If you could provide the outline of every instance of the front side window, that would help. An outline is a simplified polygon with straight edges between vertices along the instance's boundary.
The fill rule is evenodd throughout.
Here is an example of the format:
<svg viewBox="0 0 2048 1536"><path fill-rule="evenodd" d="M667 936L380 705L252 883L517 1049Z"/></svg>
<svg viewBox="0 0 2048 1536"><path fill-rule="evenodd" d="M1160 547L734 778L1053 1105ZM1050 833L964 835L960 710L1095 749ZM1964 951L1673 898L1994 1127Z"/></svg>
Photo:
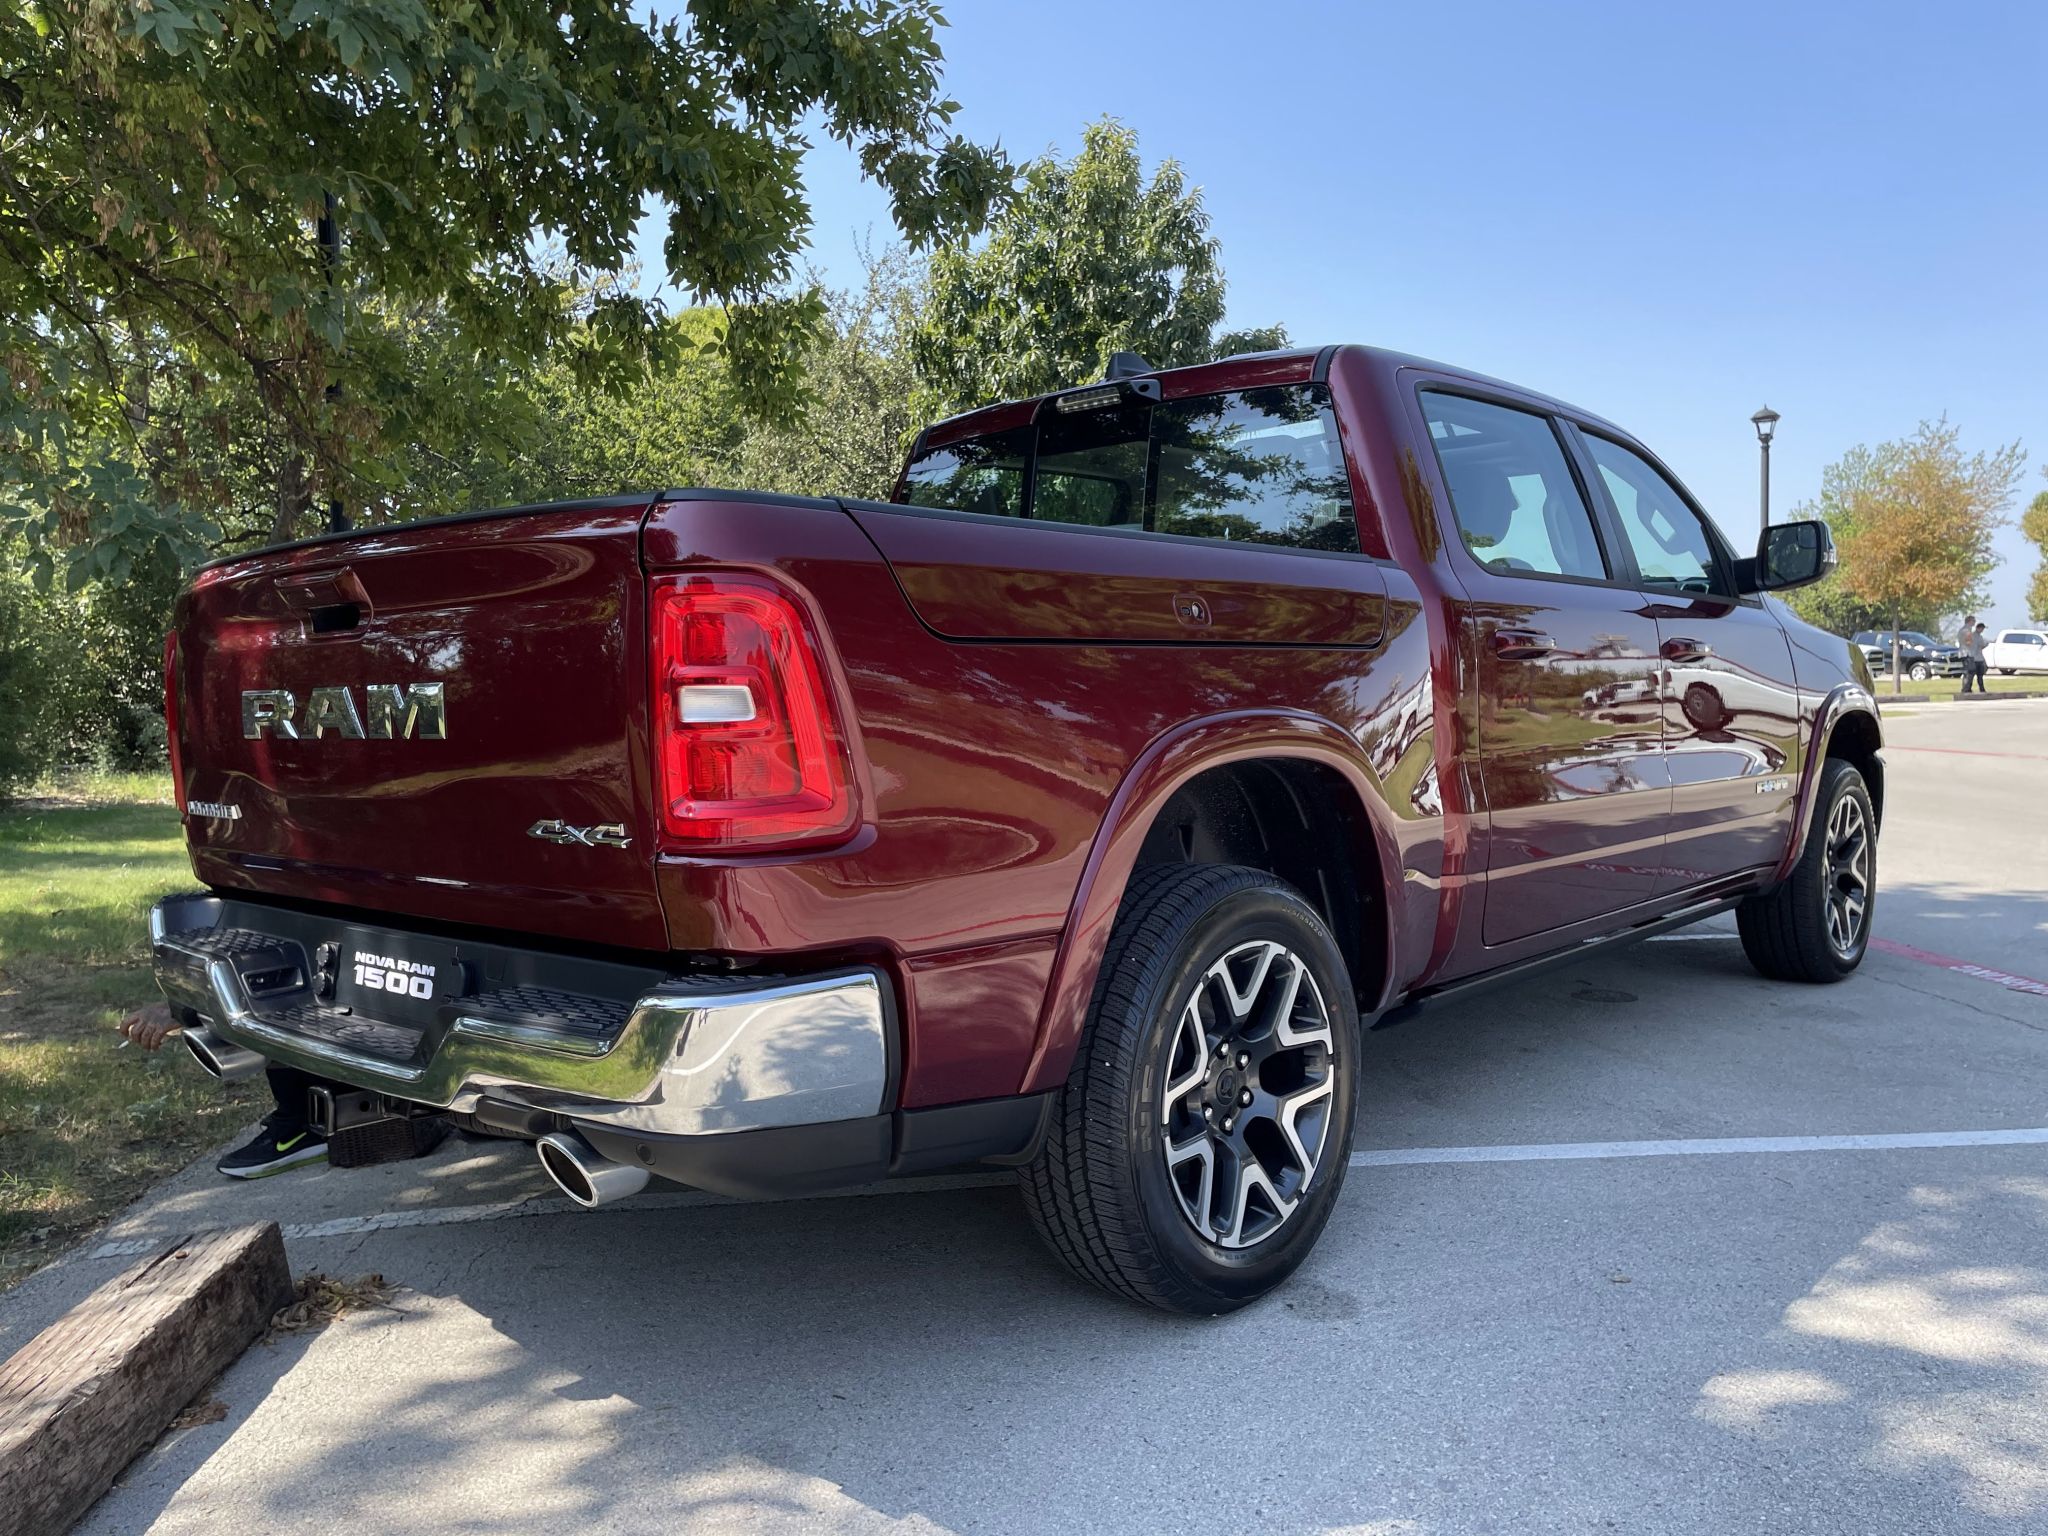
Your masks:
<svg viewBox="0 0 2048 1536"><path fill-rule="evenodd" d="M1698 515L1663 475L1633 451L1601 437L1586 434L1586 442L1636 560L1640 578L1646 587L1692 593L1726 595L1713 545Z"/></svg>
<svg viewBox="0 0 2048 1536"><path fill-rule="evenodd" d="M1036 426L948 445L917 455L906 472L904 498L909 503L1083 525L1341 552L1359 550L1347 473L1325 387L1289 385L1154 402L1134 392L1062 411L1056 399L1041 408Z"/></svg>
<svg viewBox="0 0 2048 1536"><path fill-rule="evenodd" d="M1504 574L1533 573L1604 581L1610 573L1590 516L1551 421L1536 413L1434 391L1424 391L1421 398L1432 441L1450 494L1454 516L1465 547L1484 567Z"/></svg>

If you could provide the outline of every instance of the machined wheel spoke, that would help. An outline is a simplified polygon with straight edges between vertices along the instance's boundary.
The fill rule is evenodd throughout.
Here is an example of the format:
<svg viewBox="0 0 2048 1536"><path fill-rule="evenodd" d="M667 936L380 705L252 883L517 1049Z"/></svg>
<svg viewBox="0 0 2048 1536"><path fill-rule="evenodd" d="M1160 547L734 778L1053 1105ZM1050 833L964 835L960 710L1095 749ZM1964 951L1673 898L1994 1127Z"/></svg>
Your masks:
<svg viewBox="0 0 2048 1536"><path fill-rule="evenodd" d="M1326 1147L1335 1100L1337 1040L1322 990L1304 960L1279 942L1256 940L1232 948L1207 967L1191 991L1168 1042L1163 1076L1162 1135L1166 1170L1185 1217L1204 1240L1228 1248L1247 1247L1274 1235L1296 1211Z"/></svg>
<svg viewBox="0 0 2048 1536"><path fill-rule="evenodd" d="M1322 1080L1308 1085L1278 1100L1276 1120L1302 1173L1304 1184L1317 1163L1327 1125L1316 1127L1314 1148L1307 1146L1301 1134L1300 1121L1304 1112L1333 1100L1335 1086L1334 1079L1327 1076Z"/></svg>
<svg viewBox="0 0 2048 1536"><path fill-rule="evenodd" d="M1224 1245L1235 1247L1264 1234L1265 1221L1260 1232L1247 1232L1247 1225L1254 1217L1252 1206L1255 1197L1260 1197L1271 1209L1258 1215L1270 1217L1270 1225L1276 1228L1292 1213L1296 1202L1281 1193L1255 1158L1247 1157L1242 1162L1228 1223L1220 1238Z"/></svg>
<svg viewBox="0 0 2048 1536"><path fill-rule="evenodd" d="M1202 1085L1208 1068L1208 1042L1196 1003L1191 1001L1183 1011L1169 1058L1169 1074L1184 1061L1187 1067L1180 1077L1169 1079L1164 1095L1169 1102L1187 1097Z"/></svg>

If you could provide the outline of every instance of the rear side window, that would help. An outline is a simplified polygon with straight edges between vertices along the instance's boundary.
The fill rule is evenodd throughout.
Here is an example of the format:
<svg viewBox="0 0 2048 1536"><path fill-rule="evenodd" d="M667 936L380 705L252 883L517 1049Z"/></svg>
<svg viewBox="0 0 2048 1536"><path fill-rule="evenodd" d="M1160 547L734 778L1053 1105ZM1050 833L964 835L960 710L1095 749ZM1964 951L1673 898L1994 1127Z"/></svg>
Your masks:
<svg viewBox="0 0 2048 1536"><path fill-rule="evenodd" d="M907 469L903 499L911 505L1019 516L1023 502L1024 466L1032 443L1030 427L958 441L920 454Z"/></svg>
<svg viewBox="0 0 2048 1536"><path fill-rule="evenodd" d="M1584 439L1633 553L1644 586L1699 594L1726 593L1713 546L1700 518L1665 477L1632 450L1589 433Z"/></svg>
<svg viewBox="0 0 2048 1536"><path fill-rule="evenodd" d="M1045 406L1035 427L952 444L916 456L906 473L904 499L913 504L1094 526L1343 552L1359 550L1348 479L1325 387L1294 385L1223 393L1157 403L1131 393L1080 410ZM1013 471L1016 478L991 495L992 477Z"/></svg>
<svg viewBox="0 0 2048 1536"><path fill-rule="evenodd" d="M1345 551L1359 548L1347 477L1328 408L1307 388L1292 385L1163 403L1154 411L1158 456L1153 527L1161 532Z"/></svg>
<svg viewBox="0 0 2048 1536"><path fill-rule="evenodd" d="M1504 574L1531 573L1604 581L1610 572L1588 511L1552 422L1544 415L1434 391L1424 391L1421 398L1432 440L1452 501L1454 514L1465 548L1485 567Z"/></svg>

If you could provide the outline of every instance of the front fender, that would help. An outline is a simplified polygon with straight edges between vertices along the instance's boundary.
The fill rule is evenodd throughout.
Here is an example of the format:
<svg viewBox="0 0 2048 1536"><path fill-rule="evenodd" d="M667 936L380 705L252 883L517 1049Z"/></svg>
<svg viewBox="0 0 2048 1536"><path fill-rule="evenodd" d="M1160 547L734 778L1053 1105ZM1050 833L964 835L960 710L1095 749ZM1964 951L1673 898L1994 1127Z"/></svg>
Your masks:
<svg viewBox="0 0 2048 1536"><path fill-rule="evenodd" d="M1207 769L1250 759L1299 760L1321 764L1338 771L1356 795L1388 879L1381 907L1387 963L1381 996L1400 972L1395 955L1402 861L1389 810L1355 740L1330 720L1304 712L1258 709L1193 720L1157 740L1142 753L1121 782L1094 841L1063 930L1033 1050L1020 1093L1047 1091L1064 1082L1078 1044L1112 927L1146 835L1156 815L1180 788Z"/></svg>
<svg viewBox="0 0 2048 1536"><path fill-rule="evenodd" d="M1858 683L1843 683L1831 690L1815 713L1808 751L1805 758L1791 839L1773 879L1779 882L1789 877L1803 855L1819 790L1822 769L1828 755L1828 745L1844 719L1856 714L1867 715L1876 734L1879 747L1882 743L1880 716L1874 696Z"/></svg>

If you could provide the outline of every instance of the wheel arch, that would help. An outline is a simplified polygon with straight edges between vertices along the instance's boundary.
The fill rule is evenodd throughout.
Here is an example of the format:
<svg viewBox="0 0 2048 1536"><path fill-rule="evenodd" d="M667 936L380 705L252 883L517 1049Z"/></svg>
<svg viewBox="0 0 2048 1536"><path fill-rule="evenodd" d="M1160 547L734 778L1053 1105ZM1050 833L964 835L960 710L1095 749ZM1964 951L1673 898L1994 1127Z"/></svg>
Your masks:
<svg viewBox="0 0 2048 1536"><path fill-rule="evenodd" d="M1173 861L1245 863L1268 870L1296 886L1323 915L1346 958L1363 1013L1378 1011L1395 972L1395 924L1401 862L1388 810L1354 740L1331 721L1295 711L1253 711L1191 722L1151 745L1126 773L1092 846L1060 942L1021 1092L1044 1091L1063 1082L1079 1040L1113 924L1133 875L1141 868Z"/></svg>
<svg viewBox="0 0 2048 1536"><path fill-rule="evenodd" d="M1854 763L1866 782L1880 833L1884 814L1884 768L1881 753L1883 743L1880 719L1874 697L1858 685L1844 684L1831 691L1814 718L1814 749L1809 753L1803 774L1792 837L1775 877L1779 881L1789 877L1804 852L1824 763L1834 757Z"/></svg>

